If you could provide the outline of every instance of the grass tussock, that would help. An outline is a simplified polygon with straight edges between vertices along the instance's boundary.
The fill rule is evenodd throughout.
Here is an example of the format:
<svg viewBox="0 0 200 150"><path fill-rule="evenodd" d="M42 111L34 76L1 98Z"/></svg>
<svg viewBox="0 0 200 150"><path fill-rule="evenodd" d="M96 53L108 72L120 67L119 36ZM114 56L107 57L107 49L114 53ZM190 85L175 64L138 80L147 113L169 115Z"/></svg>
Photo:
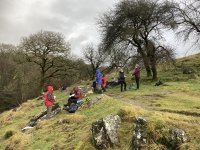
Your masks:
<svg viewBox="0 0 200 150"><path fill-rule="evenodd" d="M43 105L43 101L34 101L28 100L28 101L24 103L21 105L21 109L26 110L34 109L35 108Z"/></svg>
<svg viewBox="0 0 200 150"><path fill-rule="evenodd" d="M144 110L142 108L138 107L125 106L119 110L118 114L121 118L123 121L130 122L134 122L136 119L136 117L141 115L144 114Z"/></svg>
<svg viewBox="0 0 200 150"><path fill-rule="evenodd" d="M83 122L86 121L87 117L83 115L75 114L71 114L73 115L68 115L62 119L59 120L58 123L69 123L67 124L76 123L78 124Z"/></svg>
<svg viewBox="0 0 200 150"><path fill-rule="evenodd" d="M20 112L11 111L11 110L5 113L5 114L1 116L0 121L0 127L2 127L13 123L14 119L24 114L24 112L18 111Z"/></svg>
<svg viewBox="0 0 200 150"><path fill-rule="evenodd" d="M5 150L25 150L27 146L31 143L30 138L25 134L19 132L19 133L14 134L9 140L6 146Z"/></svg>
<svg viewBox="0 0 200 150"><path fill-rule="evenodd" d="M4 136L5 139L8 139L13 136L15 132L13 130L10 130L6 131L6 132Z"/></svg>

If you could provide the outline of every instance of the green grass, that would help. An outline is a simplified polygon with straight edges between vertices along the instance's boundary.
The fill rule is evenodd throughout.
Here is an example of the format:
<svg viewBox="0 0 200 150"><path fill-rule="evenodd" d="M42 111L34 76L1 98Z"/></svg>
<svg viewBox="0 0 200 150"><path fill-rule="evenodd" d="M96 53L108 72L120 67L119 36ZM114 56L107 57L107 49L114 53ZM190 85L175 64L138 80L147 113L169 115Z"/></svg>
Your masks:
<svg viewBox="0 0 200 150"><path fill-rule="evenodd" d="M91 108L84 106L74 114L70 114L64 110L54 118L40 122L35 128L29 131L24 135L27 135L30 142L29 146L24 149L50 149L53 147L59 147L81 149L85 147L87 150L87 147L92 147L90 140L90 130L92 122L96 121L96 120L106 116L109 114L116 114L123 105L122 102L113 99L104 95L100 95L102 101L97 105ZM0 133L0 137L1 137L0 141L1 145L0 144L0 149L5 149L6 145L12 144L12 137L7 140L3 138L6 132L12 130L16 133L13 135L19 135L20 131L26 124L30 119L33 116L46 109L44 105L42 105L42 101L34 100L23 104L19 109L15 112L11 110L2 114L1 115L0 121L2 125ZM55 93L57 100L60 104L64 104L68 97L68 93L63 93L57 92ZM66 124L59 124L58 121L62 119L68 119L70 123ZM85 145L85 141L89 143L88 145ZM92 94L91 98L96 96Z"/></svg>
<svg viewBox="0 0 200 150"><path fill-rule="evenodd" d="M79 150L90 149L95 149L91 141L91 124L95 121L110 114L119 114L123 119L120 130L119 128L120 147L116 147L115 149L129 149L131 142L134 129L133 123L136 117L141 116L145 117L149 122L149 134L151 134L156 141L163 137L160 133L167 134L167 129L174 127L179 127L185 130L191 137L193 141L189 143L189 148L195 148L199 145L200 137L192 135L200 135L200 131L198 127L200 123L200 117L196 117L188 115L159 111L164 109L180 111L195 112L200 113L200 109L197 108L200 104L198 91L200 87L197 82L169 82L167 86L156 87L148 83L147 84L141 83L141 89L137 91L133 90L124 92L120 92L120 87L117 87L108 89L107 95L89 95L88 98L90 99L98 97L102 98L101 102L91 108L87 108L86 104L74 114L70 114L65 111L63 111L53 118L41 122L33 129L31 129L22 134L20 130L24 127L31 117L46 109L42 102L37 100L28 101L18 108L16 112L11 110L3 113L0 116L1 127L0 134L0 149L5 149L6 146L15 147L15 149L38 150L42 149L46 150L51 149L75 149ZM56 91L55 93L57 100L61 105L65 103L69 93ZM3 138L7 131L13 131L14 135L7 139ZM150 143L149 147L156 149L160 148L161 144ZM58 123L59 121L65 119L69 123L62 124ZM18 137L24 141L28 141L23 143L15 140ZM12 143L20 143L17 145Z"/></svg>
<svg viewBox="0 0 200 150"><path fill-rule="evenodd" d="M16 150L39 150L60 149L91 150L95 149L91 140L91 124L101 118L111 114L119 114L122 119L122 123L119 130L120 146L113 148L117 150L126 150L130 149L131 142L135 126L134 127L134 122L138 116L142 116L148 120L148 135L153 139L148 145L147 149L156 149L158 150L163 148L168 149L167 145L163 145L160 141L164 138L168 138L170 136L168 130L175 127L185 130L190 139L188 143L181 145L180 149L190 149L192 150L199 149L200 145L200 131L199 127L200 123L200 79L191 79L189 75L183 75L181 71L172 69L168 71L159 70L159 79L166 81L166 86L161 86L155 87L154 84L150 79L145 77L145 71L142 71L141 83L140 90L129 90L128 88L131 83L135 83L131 79L131 75L127 74L127 92L120 92L120 87L109 88L106 94L100 95L92 94L87 96L87 98L92 99L100 96L102 100L96 105L90 108L87 107L86 103L74 114L69 114L68 112L64 111L52 118L41 122L34 128L22 133L21 130L29 121L33 117L46 109L42 100L30 100L18 107L16 111L12 110L0 114L0 149L13 148ZM193 67L197 66L195 69L199 74L199 55L195 55L190 58L185 58L178 60L178 66L182 64ZM56 99L59 104L62 105L68 100L69 92L65 92L55 91ZM89 81L82 81L79 85L86 86L90 86ZM107 76L109 80L113 75L117 76L117 72ZM60 124L59 122L64 119L66 123ZM187 60L193 59L193 62ZM9 133L12 133L10 137Z"/></svg>

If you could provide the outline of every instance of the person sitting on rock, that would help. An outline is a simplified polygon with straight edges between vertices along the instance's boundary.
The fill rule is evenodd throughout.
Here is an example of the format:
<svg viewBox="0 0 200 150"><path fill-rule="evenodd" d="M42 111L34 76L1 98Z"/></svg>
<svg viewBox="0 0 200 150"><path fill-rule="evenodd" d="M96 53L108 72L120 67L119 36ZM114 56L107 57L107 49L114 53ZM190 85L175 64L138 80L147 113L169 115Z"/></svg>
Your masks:
<svg viewBox="0 0 200 150"><path fill-rule="evenodd" d="M69 108L73 102L75 104L80 104L81 105L83 103L82 98L83 97L82 94L81 89L77 86L72 89L74 90L70 93L69 100L68 98L67 104L64 105L64 109L67 109L65 110L69 109Z"/></svg>

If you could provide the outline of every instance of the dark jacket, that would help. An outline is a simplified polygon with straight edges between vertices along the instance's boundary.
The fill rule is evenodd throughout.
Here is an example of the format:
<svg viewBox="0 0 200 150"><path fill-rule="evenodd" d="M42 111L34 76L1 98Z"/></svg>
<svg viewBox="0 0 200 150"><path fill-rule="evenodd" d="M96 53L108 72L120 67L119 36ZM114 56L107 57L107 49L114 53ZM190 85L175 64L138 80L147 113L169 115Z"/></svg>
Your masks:
<svg viewBox="0 0 200 150"><path fill-rule="evenodd" d="M125 77L124 72L121 72L120 70L119 75L119 82L124 81L125 81Z"/></svg>
<svg viewBox="0 0 200 150"><path fill-rule="evenodd" d="M140 76L140 68L138 67L136 68L135 69L135 70L133 74L134 76L135 74L135 77L139 78Z"/></svg>

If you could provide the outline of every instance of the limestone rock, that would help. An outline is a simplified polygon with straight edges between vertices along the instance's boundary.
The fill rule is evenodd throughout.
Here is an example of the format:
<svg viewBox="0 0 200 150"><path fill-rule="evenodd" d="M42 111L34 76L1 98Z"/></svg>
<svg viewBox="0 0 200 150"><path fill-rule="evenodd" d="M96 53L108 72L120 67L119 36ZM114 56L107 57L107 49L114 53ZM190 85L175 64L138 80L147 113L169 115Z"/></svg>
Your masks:
<svg viewBox="0 0 200 150"><path fill-rule="evenodd" d="M172 147L177 148L182 144L189 141L189 139L186 134L185 131L181 130L183 129L174 128L170 131L171 135L171 143Z"/></svg>
<svg viewBox="0 0 200 150"><path fill-rule="evenodd" d="M135 150L141 150L143 146L144 147L147 143L147 120L143 118L139 117L136 120L136 127L135 129L133 138L132 143L132 149Z"/></svg>
<svg viewBox="0 0 200 150"><path fill-rule="evenodd" d="M97 149L106 149L114 146L119 144L119 139L117 134L117 130L120 126L121 122L121 118L117 115L113 116L114 115L110 115L106 117L97 121L92 124L92 135L94 144Z"/></svg>

